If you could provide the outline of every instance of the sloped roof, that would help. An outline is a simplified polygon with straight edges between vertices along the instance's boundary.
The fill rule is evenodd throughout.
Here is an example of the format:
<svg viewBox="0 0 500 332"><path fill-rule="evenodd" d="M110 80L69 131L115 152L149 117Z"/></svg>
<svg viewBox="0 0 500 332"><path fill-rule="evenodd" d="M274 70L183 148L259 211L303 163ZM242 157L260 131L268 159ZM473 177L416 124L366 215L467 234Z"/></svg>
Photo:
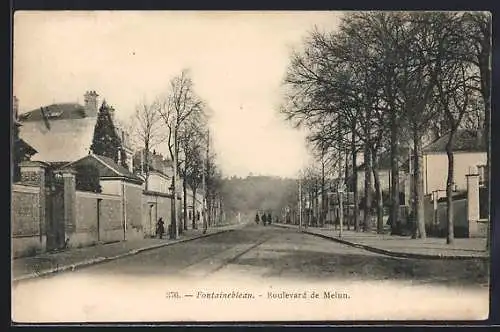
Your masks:
<svg viewBox="0 0 500 332"><path fill-rule="evenodd" d="M479 135L478 137L478 132L469 130L462 129L456 132L452 141L452 145L453 151L468 152L486 152L486 145L483 139ZM450 134L445 135L426 146L423 150L424 153L446 153L446 145L448 141Z"/></svg>
<svg viewBox="0 0 500 332"><path fill-rule="evenodd" d="M79 165L90 165L94 166L98 169L100 178L115 178L117 177L124 178L137 183L142 184L143 180L129 171L129 170L120 165L116 163L110 158L100 155L90 154L78 160L65 165L61 169L68 168L73 168Z"/></svg>
<svg viewBox="0 0 500 332"><path fill-rule="evenodd" d="M163 155L149 151L148 157L149 169L153 170L166 175L171 175L173 165L172 160L165 158ZM145 153L145 149L141 149L134 154L133 160L135 169L140 169L141 165L141 161L146 162L141 158L143 158L142 153Z"/></svg>
<svg viewBox="0 0 500 332"><path fill-rule="evenodd" d="M19 137L26 141L30 145L39 152L36 156L37 160L48 162L53 162L66 161L70 162L75 161L89 154L90 148L92 141L95 125L97 117L86 117L88 118L66 119L54 121L50 121L48 129L43 121L25 121L19 129Z"/></svg>
<svg viewBox="0 0 500 332"><path fill-rule="evenodd" d="M96 117L96 114L86 114L84 106L77 103L55 103L44 107L47 111L47 115L49 116L49 120L58 120L77 119L81 119L90 116ZM40 108L38 108L19 115L19 119L21 122L42 121L43 117Z"/></svg>
<svg viewBox="0 0 500 332"><path fill-rule="evenodd" d="M391 159L390 151L385 152L380 155L379 160L378 167L379 165L379 170L386 170L391 169ZM410 149L407 147L400 147L402 146L398 147L398 157L400 164L406 161L408 158L409 153ZM360 164L356 169L357 171L361 171L365 169L365 163Z"/></svg>
<svg viewBox="0 0 500 332"><path fill-rule="evenodd" d="M23 153L23 154L32 156L33 155L37 153L37 152L32 146L27 143L22 139L18 139L14 144L15 144L16 148L21 150Z"/></svg>

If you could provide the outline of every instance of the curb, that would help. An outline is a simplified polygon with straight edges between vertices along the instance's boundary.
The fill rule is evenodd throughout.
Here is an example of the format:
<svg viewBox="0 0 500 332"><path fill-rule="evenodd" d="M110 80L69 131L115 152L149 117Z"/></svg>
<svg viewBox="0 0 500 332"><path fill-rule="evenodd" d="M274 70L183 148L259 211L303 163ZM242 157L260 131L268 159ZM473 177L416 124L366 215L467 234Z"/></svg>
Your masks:
<svg viewBox="0 0 500 332"><path fill-rule="evenodd" d="M105 257L100 257L83 261L73 264L61 266L57 266L51 269L14 278L12 280L13 283L36 278L67 271L73 271L77 269L85 267L126 257L135 255L139 253L164 247L180 243L192 241L198 239L212 236L229 232L233 231L237 228L231 229L222 230L211 233L198 235L190 238L174 240L174 241L158 244L147 247L136 249L132 249L127 252L113 256Z"/></svg>
<svg viewBox="0 0 500 332"><path fill-rule="evenodd" d="M313 232L307 231L306 229L303 233L319 237L347 245L357 248L376 253L388 256L399 258L419 259L434 260L471 260L473 259L488 260L491 258L488 256L461 256L457 255L455 256L426 254L408 253L399 252L383 249L378 248L371 246L361 244L330 236ZM298 229L297 227L291 227L283 225L274 225L277 227L292 229Z"/></svg>

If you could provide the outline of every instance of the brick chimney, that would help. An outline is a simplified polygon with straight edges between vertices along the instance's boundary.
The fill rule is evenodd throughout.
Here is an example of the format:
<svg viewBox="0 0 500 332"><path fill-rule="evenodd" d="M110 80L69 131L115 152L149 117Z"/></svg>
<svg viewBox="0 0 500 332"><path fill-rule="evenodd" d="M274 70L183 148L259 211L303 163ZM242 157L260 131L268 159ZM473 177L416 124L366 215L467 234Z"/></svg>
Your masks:
<svg viewBox="0 0 500 332"><path fill-rule="evenodd" d="M86 116L92 117L93 116L97 116L98 110L98 103L97 99L99 95L94 91L87 91L84 95L84 103L85 112Z"/></svg>

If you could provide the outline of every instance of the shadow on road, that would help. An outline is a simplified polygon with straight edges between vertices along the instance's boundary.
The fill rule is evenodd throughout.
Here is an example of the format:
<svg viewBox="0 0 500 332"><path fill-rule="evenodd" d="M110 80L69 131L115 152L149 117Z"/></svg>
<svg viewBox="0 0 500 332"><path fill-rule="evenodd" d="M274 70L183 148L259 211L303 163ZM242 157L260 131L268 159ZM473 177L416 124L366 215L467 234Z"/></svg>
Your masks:
<svg viewBox="0 0 500 332"><path fill-rule="evenodd" d="M414 259L402 259L373 255L350 253L344 251L328 253L323 250L288 249L268 249L260 248L260 254L251 256L245 255L232 264L257 267L265 267L268 271L265 276L299 279L304 278L311 278L324 280L328 279L371 280L386 280L411 281L417 283L433 283L457 286L457 285L470 286L487 285L489 278L488 263L481 260L453 261L420 260ZM279 253L279 259L274 258Z"/></svg>

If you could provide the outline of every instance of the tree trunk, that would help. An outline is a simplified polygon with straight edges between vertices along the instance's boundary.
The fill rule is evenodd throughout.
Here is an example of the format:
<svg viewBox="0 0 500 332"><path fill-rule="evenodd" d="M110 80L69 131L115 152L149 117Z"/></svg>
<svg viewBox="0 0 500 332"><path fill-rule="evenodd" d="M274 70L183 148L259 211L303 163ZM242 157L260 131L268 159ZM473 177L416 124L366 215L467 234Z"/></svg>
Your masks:
<svg viewBox="0 0 500 332"><path fill-rule="evenodd" d="M344 194L345 200L344 204L346 213L345 212L344 217L346 221L347 226L347 230L350 230L350 224L352 223L352 219L350 215L349 214L349 206L350 202L348 201L349 195L349 190L347 190L347 184L345 187L346 189ZM345 149L345 166L344 164L345 170L345 176L344 178L346 182L349 177L349 154L348 149Z"/></svg>
<svg viewBox="0 0 500 332"><path fill-rule="evenodd" d="M424 207L424 183L422 163L422 146L421 137L420 133L416 130L414 130L414 158L415 162L414 173L414 202L415 206L414 211L414 224L413 238L417 237L424 239L426 238L425 224Z"/></svg>
<svg viewBox="0 0 500 332"><path fill-rule="evenodd" d="M357 167L357 154L354 134L352 136L351 143L352 165L353 172L352 181L352 185L354 205L354 225L355 231L359 231L359 203L358 180L358 175L356 167ZM355 126L355 121L354 124ZM354 132L354 128L353 131Z"/></svg>
<svg viewBox="0 0 500 332"><path fill-rule="evenodd" d="M324 153L324 149L322 152L322 156L321 185L321 205L320 226L324 227L325 223L326 211L326 205L325 184L325 170Z"/></svg>
<svg viewBox="0 0 500 332"><path fill-rule="evenodd" d="M188 228L188 220L187 201L187 182L185 176L183 179L183 205L184 209L183 214L183 221L184 230L187 230Z"/></svg>
<svg viewBox="0 0 500 332"><path fill-rule="evenodd" d="M145 175L145 189L147 192L148 188L149 168L149 143L147 140L145 143L145 150L144 163L146 164ZM144 165L143 166L144 168Z"/></svg>
<svg viewBox="0 0 500 332"><path fill-rule="evenodd" d="M485 178L486 176L485 182L486 184L488 201L487 208L487 216L488 220L487 233L486 249L489 250L491 243L491 232L492 224L490 216L491 193L491 189L490 176L491 172L490 168L491 162L491 146L490 148L491 120L490 118L491 114L491 100L489 90L484 99L485 111L485 133L484 137L485 141L485 146L487 150L487 156Z"/></svg>
<svg viewBox="0 0 500 332"><path fill-rule="evenodd" d="M176 196L175 189L172 191L171 206L171 215L170 230L169 235L171 239L176 239L175 228L176 208ZM175 188L174 184L175 183L174 178L173 176L172 179L172 188Z"/></svg>
<svg viewBox="0 0 500 332"><path fill-rule="evenodd" d="M365 148L365 157L364 155L365 163L365 173L364 204L364 214L363 227L363 231L369 230L371 226L371 208L372 194L371 196L372 190L371 182L372 164L371 166L372 161L370 148L367 145Z"/></svg>
<svg viewBox="0 0 500 332"><path fill-rule="evenodd" d="M396 123L396 117L395 112L396 111L392 110L391 115L391 119L390 124L391 128L390 143L391 172L390 204L390 210L391 228L393 231L398 223L399 217L399 176L398 153L398 142L397 133L398 129Z"/></svg>
<svg viewBox="0 0 500 332"><path fill-rule="evenodd" d="M484 174L486 178L485 182L488 194L487 195L488 199L487 210L488 221L486 241L486 249L489 250L491 243L491 232L492 224L490 216L491 190L490 176L491 154L490 140L491 130L491 118L490 120L491 113L491 109L490 84L490 73L489 60L487 69L485 68L487 78L486 85L483 89L483 98L485 109L484 136L486 151L487 151L486 170Z"/></svg>
<svg viewBox="0 0 500 332"><path fill-rule="evenodd" d="M454 130L452 130L449 137L446 147L446 151L448 159L448 170L446 187L447 201L447 244L452 244L454 241L454 232L453 209L453 183L454 163L454 159L452 147L452 142L454 134Z"/></svg>
<svg viewBox="0 0 500 332"><path fill-rule="evenodd" d="M192 230L197 229L196 209L196 187L193 187L193 189L192 208L193 213L192 214Z"/></svg>
<svg viewBox="0 0 500 332"><path fill-rule="evenodd" d="M212 204L209 194L207 197L207 224L209 228L211 226Z"/></svg>
<svg viewBox="0 0 500 332"><path fill-rule="evenodd" d="M374 151L372 151L373 169L374 181L375 191L377 206L377 233L383 233L383 202L382 191L380 183L380 178L378 168L378 162L377 157Z"/></svg>
<svg viewBox="0 0 500 332"><path fill-rule="evenodd" d="M316 227L318 227L321 216L320 201L320 196L318 192L320 188L320 184L318 180L317 179L317 184L315 193L316 209Z"/></svg>

